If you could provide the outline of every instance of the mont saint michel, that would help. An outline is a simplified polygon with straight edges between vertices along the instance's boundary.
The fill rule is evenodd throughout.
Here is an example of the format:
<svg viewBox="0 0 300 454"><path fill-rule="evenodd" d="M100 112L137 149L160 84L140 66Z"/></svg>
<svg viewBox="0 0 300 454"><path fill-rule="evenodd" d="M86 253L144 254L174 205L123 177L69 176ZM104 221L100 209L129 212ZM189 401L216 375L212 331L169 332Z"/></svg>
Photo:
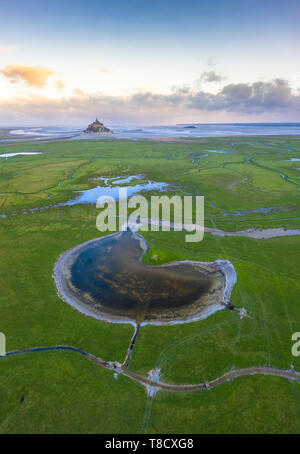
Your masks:
<svg viewBox="0 0 300 454"><path fill-rule="evenodd" d="M113 134L113 131L108 128L104 126L104 124L99 121L97 117L96 119L93 123L89 124L87 129L84 130L84 133L91 134Z"/></svg>

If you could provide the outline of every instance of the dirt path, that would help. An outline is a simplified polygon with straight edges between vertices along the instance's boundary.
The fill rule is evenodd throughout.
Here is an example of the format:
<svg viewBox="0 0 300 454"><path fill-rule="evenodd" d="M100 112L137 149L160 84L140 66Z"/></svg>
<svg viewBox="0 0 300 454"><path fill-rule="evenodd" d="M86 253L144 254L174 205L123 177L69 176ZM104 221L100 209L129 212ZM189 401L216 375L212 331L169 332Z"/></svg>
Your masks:
<svg viewBox="0 0 300 454"><path fill-rule="evenodd" d="M61 345L55 346L30 348L23 350L19 350L11 351L1 358L9 357L14 355L31 353L45 351L72 351L80 354L84 356L89 360L107 369L112 370L128 377L129 378L146 386L154 386L161 391L176 392L192 392L211 389L226 382L242 376L255 375L276 376L290 380L294 380L300 383L300 372L296 372L292 370L286 370L268 367L252 367L228 371L223 375L213 380L197 384L183 384L179 385L166 383L161 381L153 381L147 377L129 370L118 363L110 361L106 361L92 354L73 346Z"/></svg>
<svg viewBox="0 0 300 454"><path fill-rule="evenodd" d="M138 334L140 329L140 325L138 323L135 327L133 336L132 336L128 350L126 357L122 365L122 367L128 369L130 360L132 356L134 346L137 339Z"/></svg>

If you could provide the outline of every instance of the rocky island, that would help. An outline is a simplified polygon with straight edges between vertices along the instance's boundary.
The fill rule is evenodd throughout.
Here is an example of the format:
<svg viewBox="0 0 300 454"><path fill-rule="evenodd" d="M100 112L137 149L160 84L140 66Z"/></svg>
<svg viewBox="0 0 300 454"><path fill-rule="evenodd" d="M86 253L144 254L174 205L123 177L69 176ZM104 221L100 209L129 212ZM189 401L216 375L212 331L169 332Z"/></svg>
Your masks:
<svg viewBox="0 0 300 454"><path fill-rule="evenodd" d="M91 134L113 134L113 130L112 132L109 128L105 127L103 123L101 123L96 117L96 119L93 123L89 124L88 128L85 131L84 129L84 133Z"/></svg>

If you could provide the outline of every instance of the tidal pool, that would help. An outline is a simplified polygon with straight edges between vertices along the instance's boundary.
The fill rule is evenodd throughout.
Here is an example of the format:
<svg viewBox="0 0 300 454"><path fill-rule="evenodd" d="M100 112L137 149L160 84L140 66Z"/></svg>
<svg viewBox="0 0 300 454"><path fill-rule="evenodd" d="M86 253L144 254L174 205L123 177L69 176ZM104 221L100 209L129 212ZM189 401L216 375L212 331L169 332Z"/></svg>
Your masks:
<svg viewBox="0 0 300 454"><path fill-rule="evenodd" d="M232 215L241 216L251 213L268 213L271 211L280 210L283 208L279 207L261 207L261 208L245 210L237 210L239 211L221 213L222 216L228 216ZM209 203L212 207L225 211L225 209L216 205L211 201L209 201Z"/></svg>
<svg viewBox="0 0 300 454"><path fill-rule="evenodd" d="M150 266L143 263L142 258L148 248L142 236L131 231L124 231L105 236L80 245L62 254L55 265L54 270L54 276L59 296L78 310L92 317L113 322L126 323L131 323L135 325L152 324L165 324L191 321L205 317L229 304L231 291L236 279L235 269L229 261L201 262L191 261L173 262L159 266Z"/></svg>
<svg viewBox="0 0 300 454"><path fill-rule="evenodd" d="M122 177L120 176L112 178L105 177L93 178L92 180L97 180L102 182L102 185L91 189L80 191L73 191L81 194L77 197L67 202L61 204L59 205L70 206L82 203L93 204L97 201L100 196L112 196L116 201L119 197L119 188L127 188L127 196L130 197L143 191L149 191L154 190L161 191L167 188L169 184L162 182L157 182L148 180L138 184L136 181L143 179L143 175L131 175L133 176ZM132 184L126 185L129 183L134 183Z"/></svg>
<svg viewBox="0 0 300 454"><path fill-rule="evenodd" d="M214 150L210 149L205 151L208 151L206 152L221 154L231 154L232 152L221 150Z"/></svg>
<svg viewBox="0 0 300 454"><path fill-rule="evenodd" d="M15 153L8 153L2 154L1 153L0 158L6 158L6 159L8 158L17 156L22 155L24 156L29 155L35 155L42 154L39 152L17 152Z"/></svg>

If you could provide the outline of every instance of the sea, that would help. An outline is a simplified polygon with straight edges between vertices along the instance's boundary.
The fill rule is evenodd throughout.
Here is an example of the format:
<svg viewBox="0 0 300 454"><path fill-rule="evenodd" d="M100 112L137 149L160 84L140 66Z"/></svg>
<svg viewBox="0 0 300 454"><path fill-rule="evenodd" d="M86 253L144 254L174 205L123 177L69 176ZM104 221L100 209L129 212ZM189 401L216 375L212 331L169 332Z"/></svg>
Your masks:
<svg viewBox="0 0 300 454"><path fill-rule="evenodd" d="M92 140L101 138L106 139L116 138L123 139L135 140L167 138L182 138L244 136L248 136L285 135L300 135L300 123L242 123L206 124L190 123L184 124L157 126L130 126L107 124L106 126L114 131L114 135L90 135L83 132L86 126L81 128L59 127L22 127L9 129L9 135L1 139L0 142L22 141L27 140L34 141L32 140L67 139L71 139L75 140L82 139L88 139Z"/></svg>

